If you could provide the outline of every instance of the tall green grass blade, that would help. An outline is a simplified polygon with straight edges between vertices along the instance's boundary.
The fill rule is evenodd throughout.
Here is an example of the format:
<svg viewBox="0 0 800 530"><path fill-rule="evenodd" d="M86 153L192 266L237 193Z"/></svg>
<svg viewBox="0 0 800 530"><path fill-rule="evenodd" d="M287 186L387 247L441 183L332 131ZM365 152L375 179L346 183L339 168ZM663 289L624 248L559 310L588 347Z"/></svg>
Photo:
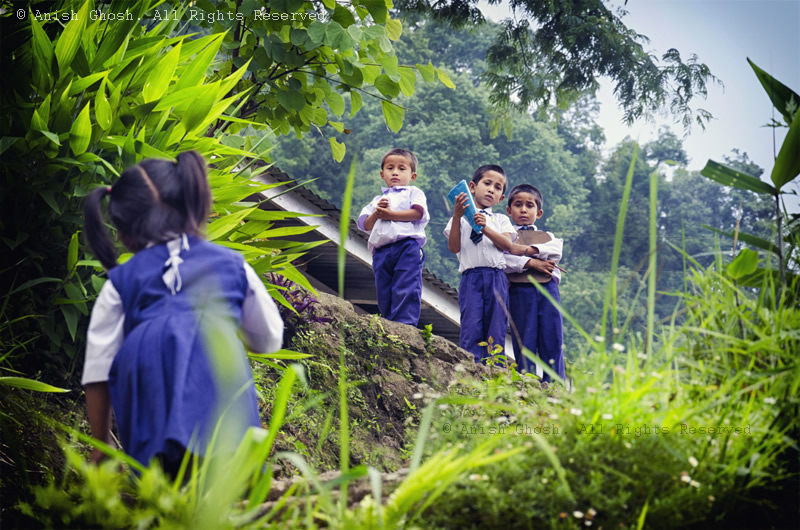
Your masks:
<svg viewBox="0 0 800 530"><path fill-rule="evenodd" d="M624 227L631 190L636 161L638 154L638 144L635 144L631 160L627 174L619 211L612 255L611 267L609 275L609 285L604 299L603 312L601 320L601 329L600 333L605 337L606 333L607 319L607 315L610 308L612 315L612 326L617 328L617 273L624 231Z"/></svg>
<svg viewBox="0 0 800 530"><path fill-rule="evenodd" d="M650 174L650 195L649 208L650 206L649 247L648 284L647 311L646 352L651 355L653 354L653 342L655 314L655 297L657 274L656 266L657 262L656 258L657 246L657 220L658 206L657 201L658 179L657 169Z"/></svg>
<svg viewBox="0 0 800 530"><path fill-rule="evenodd" d="M413 473L418 469L421 462L424 450L424 447L433 417L434 408L437 402L435 399L424 409L420 422L416 441L413 454L409 468L409 473Z"/></svg>

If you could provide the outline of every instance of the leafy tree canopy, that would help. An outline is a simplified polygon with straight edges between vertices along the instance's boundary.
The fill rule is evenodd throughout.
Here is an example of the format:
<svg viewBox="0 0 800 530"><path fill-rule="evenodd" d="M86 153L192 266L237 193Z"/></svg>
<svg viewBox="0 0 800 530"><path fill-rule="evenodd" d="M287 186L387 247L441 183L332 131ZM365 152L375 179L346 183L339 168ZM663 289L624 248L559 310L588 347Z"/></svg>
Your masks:
<svg viewBox="0 0 800 530"><path fill-rule="evenodd" d="M712 117L705 109L692 107L697 97L706 97L708 83L718 82L708 67L693 54L684 60L678 50L670 49L659 58L644 49L649 39L623 24L624 10L610 8L604 0L575 0L566 2L547 0L511 0L510 5L514 17L504 21L486 56L487 69L483 76L491 90L490 102L505 117L494 120L495 134L502 126L509 127L508 117L511 110L527 110L533 104L544 110L553 107L566 108L584 92L598 89L598 77L607 76L614 82L614 91L628 123L668 111L678 118L687 130L694 122L702 127ZM426 16L456 27L485 22L477 0L398 0L395 5L403 13ZM489 5L499 5L503 0L488 0Z"/></svg>

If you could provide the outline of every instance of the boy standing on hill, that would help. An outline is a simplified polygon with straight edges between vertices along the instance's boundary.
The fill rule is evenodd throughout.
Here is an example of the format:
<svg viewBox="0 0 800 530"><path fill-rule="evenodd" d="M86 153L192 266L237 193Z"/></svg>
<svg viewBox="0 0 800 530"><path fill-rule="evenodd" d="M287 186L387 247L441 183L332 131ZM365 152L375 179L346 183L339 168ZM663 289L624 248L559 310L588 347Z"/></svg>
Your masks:
<svg viewBox="0 0 800 530"><path fill-rule="evenodd" d="M547 241L534 244L534 258L506 255L506 272L509 277L509 313L518 333L512 332L512 340L519 371L533 373L536 365L521 353L523 346L538 356L562 378L566 378L562 347L563 343L562 316L556 308L528 279L529 274L547 290L554 300L560 303L559 284L561 276L560 271L556 265L562 256L563 240L554 237L552 233L537 231L534 222L542 216L542 196L538 189L528 184L520 184L510 191L507 209L517 234L516 243L528 244L532 241ZM550 377L545 373L542 381L550 381Z"/></svg>
<svg viewBox="0 0 800 530"><path fill-rule="evenodd" d="M422 274L424 255L422 248L426 241L425 228L429 220L425 195L418 187L408 185L416 179L417 158L410 150L396 148L387 152L382 158L380 176L387 186L382 188L382 194L377 196L362 210L357 222L358 228L370 234L368 245L373 255L373 266L379 311L387 319L416 326L419 319L421 308Z"/></svg>

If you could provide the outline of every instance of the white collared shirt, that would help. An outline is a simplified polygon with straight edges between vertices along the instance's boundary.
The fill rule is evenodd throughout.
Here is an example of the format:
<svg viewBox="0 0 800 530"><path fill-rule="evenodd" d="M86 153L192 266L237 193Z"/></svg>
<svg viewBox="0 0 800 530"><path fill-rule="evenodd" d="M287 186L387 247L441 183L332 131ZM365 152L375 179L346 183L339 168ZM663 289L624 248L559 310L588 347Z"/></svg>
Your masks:
<svg viewBox="0 0 800 530"><path fill-rule="evenodd" d="M478 267L488 267L504 269L506 265L505 256L503 252L497 248L489 238L484 236L478 244L473 243L470 238L472 228L466 218L462 216L461 221L461 241L460 250L457 254L459 261L459 272L462 273L467 270ZM484 210L487 220L487 226L501 234L514 232L512 224L506 214L492 213L489 208ZM449 238L452 224L452 216L444 230L444 235Z"/></svg>
<svg viewBox="0 0 800 530"><path fill-rule="evenodd" d="M101 289L91 313L89 328L87 334L86 358L82 378L82 385L107 381L115 357L122 345L125 338L124 329L125 315L120 295L111 281L107 280ZM248 284L242 310L242 321L241 328L245 342L251 351L268 353L280 349L283 338L283 321L275 304L257 273L248 263L244 262L244 267Z"/></svg>
<svg viewBox="0 0 800 530"><path fill-rule="evenodd" d="M375 249L405 238L412 238L418 240L420 247L424 245L426 241L425 228L430 218L424 193L418 188L414 186L397 186L390 188L382 188L382 194L376 197L366 206L361 211L357 223L359 229L370 234L368 245L370 252L374 253ZM415 206L421 207L423 211L422 217L416 221L392 221L377 219L371 231L366 230L364 225L367 217L376 210L378 202L384 198L389 199L390 207L392 211L408 210Z"/></svg>
<svg viewBox="0 0 800 530"><path fill-rule="evenodd" d="M552 232L546 232L552 239L546 243L536 244L539 252L532 257L544 260L553 260L556 264L561 260L563 248L563 240L555 237ZM530 257L522 256L518 256L506 254L506 272L513 273L521 273L525 271L525 267ZM513 225L513 238L516 243L518 236L517 231L520 229L520 225ZM556 268L553 272L553 276L560 284L561 275L561 271ZM529 225L534 229L536 229L535 225Z"/></svg>

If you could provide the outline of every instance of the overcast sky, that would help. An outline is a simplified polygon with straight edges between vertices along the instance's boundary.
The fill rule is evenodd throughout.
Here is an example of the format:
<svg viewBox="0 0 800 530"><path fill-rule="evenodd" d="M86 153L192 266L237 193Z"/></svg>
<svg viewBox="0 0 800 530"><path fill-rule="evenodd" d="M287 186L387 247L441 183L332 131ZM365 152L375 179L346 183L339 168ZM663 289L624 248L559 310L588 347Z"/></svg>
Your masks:
<svg viewBox="0 0 800 530"><path fill-rule="evenodd" d="M760 67L796 92L800 92L800 0L629 0L625 6L623 0L615 0L612 5L621 6L630 13L622 19L629 27L651 39L646 49L659 57L670 48L678 49L684 61L692 54L696 54L725 85L710 87L707 101L698 101L697 105L711 112L715 118L704 131L696 125L683 143L690 159L689 168L700 170L709 158L719 161L734 148L740 149L765 170L764 180L768 180L773 164L773 129L763 127L774 115L771 103L746 60L748 57ZM598 96L601 102L600 124L605 131L609 149L628 135L642 142L652 140L660 124L670 125L675 134L683 135L683 128L667 119L652 123L638 123L629 128L622 123L622 115L613 96L611 83L605 82ZM484 13L493 20L501 20L509 15L506 8L484 6ZM775 137L776 150L780 148L786 129L777 129ZM800 211L797 198L788 202L792 211ZM800 187L795 184L791 187L800 192Z"/></svg>

